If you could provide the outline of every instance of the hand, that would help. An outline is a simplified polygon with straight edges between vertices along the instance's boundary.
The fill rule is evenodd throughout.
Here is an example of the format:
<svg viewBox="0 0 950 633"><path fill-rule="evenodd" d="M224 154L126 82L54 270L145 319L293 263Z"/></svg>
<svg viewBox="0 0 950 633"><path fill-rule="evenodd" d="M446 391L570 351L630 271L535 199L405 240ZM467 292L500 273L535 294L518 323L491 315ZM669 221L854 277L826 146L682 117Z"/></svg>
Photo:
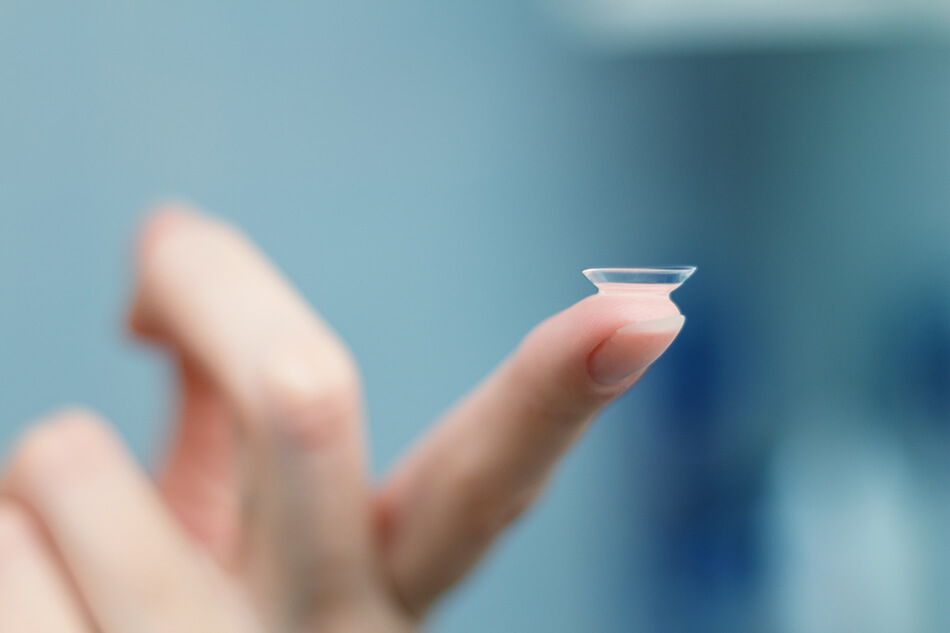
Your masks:
<svg viewBox="0 0 950 633"><path fill-rule="evenodd" d="M539 325L501 367L450 413L378 488L368 480L358 371L345 345L244 238L225 224L180 208L167 208L150 219L140 243L139 282L130 320L135 333L165 347L178 362L181 398L172 448L156 485L150 482L105 423L87 412L65 412L33 428L11 456L0 484L0 631L63 633L195 632L220 633L294 631L395 633L414 630L433 601L466 573L503 529L535 499L555 463L601 407L630 386L673 340L682 324L682 316L634 325L636 305L623 296L593 295Z"/></svg>

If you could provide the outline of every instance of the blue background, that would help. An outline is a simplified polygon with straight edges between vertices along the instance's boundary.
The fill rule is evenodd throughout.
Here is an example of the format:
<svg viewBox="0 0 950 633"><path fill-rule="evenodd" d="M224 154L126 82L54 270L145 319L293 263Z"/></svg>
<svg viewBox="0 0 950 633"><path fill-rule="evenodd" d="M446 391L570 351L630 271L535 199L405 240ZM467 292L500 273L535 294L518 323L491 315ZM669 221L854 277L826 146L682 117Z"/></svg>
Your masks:
<svg viewBox="0 0 950 633"><path fill-rule="evenodd" d="M943 631L950 625L950 495L947 491L950 401L950 49L941 41L860 41L743 49L604 52L562 35L535 5L515 2L315 3L36 3L0 1L0 445L8 447L31 419L65 403L84 403L110 418L147 463L162 445L170 386L164 361L127 341L122 326L131 278L131 238L148 203L171 195L187 197L244 227L351 345L364 371L376 468L381 473L446 408L497 363L536 322L592 292L579 270L607 265L696 264L701 269L675 297L689 320L681 338L636 391L608 411L565 463L545 499L438 614L431 628L449 633L492 631Z"/></svg>

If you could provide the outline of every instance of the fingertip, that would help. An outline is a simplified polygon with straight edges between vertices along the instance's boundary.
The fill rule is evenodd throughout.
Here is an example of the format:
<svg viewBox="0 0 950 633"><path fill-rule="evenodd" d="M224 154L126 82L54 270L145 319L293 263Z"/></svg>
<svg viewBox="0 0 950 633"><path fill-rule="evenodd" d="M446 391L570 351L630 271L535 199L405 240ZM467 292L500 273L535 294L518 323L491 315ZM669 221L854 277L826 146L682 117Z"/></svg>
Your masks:
<svg viewBox="0 0 950 633"><path fill-rule="evenodd" d="M153 204L146 213L145 218L138 233L137 252L140 262L146 261L160 242L178 230L196 221L200 216L193 206L178 200L169 200Z"/></svg>
<svg viewBox="0 0 950 633"><path fill-rule="evenodd" d="M62 492L78 482L91 471L104 466L113 455L121 453L120 442L111 426L101 416L84 407L73 406L59 410L31 425L19 441L15 451L9 461L4 483L8 492L13 492L14 496L31 498L35 503L67 493Z"/></svg>
<svg viewBox="0 0 950 633"><path fill-rule="evenodd" d="M618 329L593 350L588 360L588 371L591 378L597 384L610 387L622 385L627 386L657 360L668 348L680 332L686 318L678 314L673 316L630 323Z"/></svg>
<svg viewBox="0 0 950 633"><path fill-rule="evenodd" d="M133 298L126 317L126 327L133 336L150 342L161 338L158 328L151 318L143 300L142 288L145 278L145 269L161 246L190 225L194 225L203 217L195 206L181 200L170 199L158 202L150 206L144 215L134 243L134 258L138 270Z"/></svg>

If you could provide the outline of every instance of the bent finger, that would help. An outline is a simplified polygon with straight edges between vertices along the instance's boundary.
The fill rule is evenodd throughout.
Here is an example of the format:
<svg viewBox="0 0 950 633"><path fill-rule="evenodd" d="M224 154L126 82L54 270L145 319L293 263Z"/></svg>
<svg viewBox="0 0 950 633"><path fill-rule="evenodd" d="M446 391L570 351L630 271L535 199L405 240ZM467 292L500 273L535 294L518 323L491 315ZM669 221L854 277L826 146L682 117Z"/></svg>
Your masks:
<svg viewBox="0 0 950 633"><path fill-rule="evenodd" d="M318 606L322 600L365 589L373 568L369 499L362 427L362 401L358 373L346 346L256 248L234 229L217 220L172 207L157 213L146 230L138 291L132 318L135 330L162 341L196 363L232 405L244 426L248 463L245 516L250 518L246 542L248 566L272 588L288 570L298 591L307 595L298 601Z"/></svg>
<svg viewBox="0 0 950 633"><path fill-rule="evenodd" d="M193 362L181 358L179 362L179 386L180 400L171 448L158 478L160 489L171 510L189 533L224 567L232 569L239 535L240 500L236 426L234 422L234 413L219 391Z"/></svg>
<svg viewBox="0 0 950 633"><path fill-rule="evenodd" d="M72 593L62 571L44 543L41 535L27 513L9 500L0 500L0 631L24 633L89 633L90 629L80 603Z"/></svg>
<svg viewBox="0 0 950 633"><path fill-rule="evenodd" d="M106 425L90 413L76 411L61 414L33 428L18 448L2 483L5 492L30 509L42 524L99 628L105 633L146 630L203 631L210 633L247 630L247 624L238 606L229 599L223 580L207 558L182 532L166 510L144 474Z"/></svg>

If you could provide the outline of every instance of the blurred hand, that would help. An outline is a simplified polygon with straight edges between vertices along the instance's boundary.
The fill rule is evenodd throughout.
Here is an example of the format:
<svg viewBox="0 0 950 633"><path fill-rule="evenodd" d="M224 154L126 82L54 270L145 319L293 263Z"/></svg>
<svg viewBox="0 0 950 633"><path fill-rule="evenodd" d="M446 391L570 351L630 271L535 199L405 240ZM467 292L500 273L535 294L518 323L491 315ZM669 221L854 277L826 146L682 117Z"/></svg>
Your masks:
<svg viewBox="0 0 950 633"><path fill-rule="evenodd" d="M673 340L682 324L682 316L636 324L636 304L621 296L594 295L540 324L505 362L435 428L379 488L368 481L359 375L347 348L252 245L230 227L187 210L168 207L150 219L140 243L140 276L131 318L133 331L167 348L180 369L180 405L172 449L156 485L150 482L106 424L85 411L65 412L35 426L11 456L0 484L0 631L58 633L194 632L223 633L294 631L394 633L415 630L432 601L464 575L497 536L536 498L554 464L599 409L630 386Z"/></svg>

